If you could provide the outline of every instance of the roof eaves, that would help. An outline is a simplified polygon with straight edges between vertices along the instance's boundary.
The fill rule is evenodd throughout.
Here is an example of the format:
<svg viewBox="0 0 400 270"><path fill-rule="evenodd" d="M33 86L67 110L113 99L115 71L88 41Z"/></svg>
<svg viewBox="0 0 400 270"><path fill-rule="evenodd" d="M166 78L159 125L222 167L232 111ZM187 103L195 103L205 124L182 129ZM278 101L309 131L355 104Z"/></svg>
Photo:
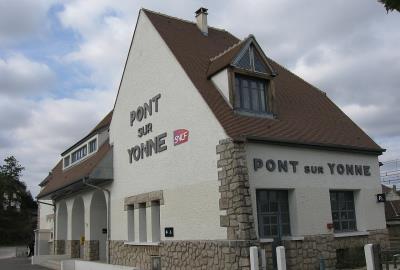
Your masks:
<svg viewBox="0 0 400 270"><path fill-rule="evenodd" d="M254 142L269 143L274 144L278 144L294 146L311 148L316 148L328 150L345 151L358 152L366 154L380 155L387 150L382 148L378 149L367 148L347 145L328 144L320 143L302 142L298 141L280 140L272 139L264 137L245 136L241 136L233 139L238 142L247 142L245 141Z"/></svg>

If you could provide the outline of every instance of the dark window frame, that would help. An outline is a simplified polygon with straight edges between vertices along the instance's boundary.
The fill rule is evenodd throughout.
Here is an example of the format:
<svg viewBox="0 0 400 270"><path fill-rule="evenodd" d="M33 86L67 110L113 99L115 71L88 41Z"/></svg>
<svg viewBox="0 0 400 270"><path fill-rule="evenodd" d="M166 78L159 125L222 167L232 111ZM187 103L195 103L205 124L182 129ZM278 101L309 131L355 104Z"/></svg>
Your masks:
<svg viewBox="0 0 400 270"><path fill-rule="evenodd" d="M290 208L289 210L289 190L261 189L257 189L256 194L258 227L259 239L274 238L280 239L284 236L291 236ZM262 197L263 195L267 195L267 197ZM269 231L269 233L265 233L265 231ZM265 203L268 201L266 205Z"/></svg>
<svg viewBox="0 0 400 270"><path fill-rule="evenodd" d="M93 139L88 142L88 146L89 154L94 152L97 151L97 138L95 138Z"/></svg>
<svg viewBox="0 0 400 270"><path fill-rule="evenodd" d="M350 232L357 231L357 225L355 204L354 195L354 191L344 190L330 190L330 194L331 212L333 225L335 233Z"/></svg>
<svg viewBox="0 0 400 270"><path fill-rule="evenodd" d="M233 107L236 111L258 115L269 115L268 100L268 88L269 80L264 77L266 76L253 76L248 74L244 74L240 72L234 72L233 76L232 89L231 94L233 99L231 100ZM249 95L248 96L248 100L249 106L246 106L245 101L245 94ZM258 100L255 102L253 94L255 92L257 92ZM244 87L245 82L249 86ZM257 103L256 107L255 103Z"/></svg>

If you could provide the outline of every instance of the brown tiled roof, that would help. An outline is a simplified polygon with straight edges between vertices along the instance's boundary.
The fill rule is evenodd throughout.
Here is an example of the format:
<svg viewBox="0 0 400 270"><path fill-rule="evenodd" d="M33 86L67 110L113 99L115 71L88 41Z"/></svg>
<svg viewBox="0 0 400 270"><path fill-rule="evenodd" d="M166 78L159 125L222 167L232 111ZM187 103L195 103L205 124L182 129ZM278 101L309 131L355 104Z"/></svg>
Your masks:
<svg viewBox="0 0 400 270"><path fill-rule="evenodd" d="M37 196L38 198L43 197L51 193L66 187L70 185L80 181L89 175L93 170L96 166L105 156L111 149L111 148L107 140L103 145L101 145L97 152L84 160L78 164L64 170L63 169L62 161L61 159L55 167L54 167L49 176L48 182L45 186Z"/></svg>
<svg viewBox="0 0 400 270"><path fill-rule="evenodd" d="M277 119L258 118L240 115L234 112L207 76L209 68L210 60L241 40L226 31L213 28L209 28L208 36L203 35L195 24L151 11L143 10L146 14L204 99L228 135L234 139L252 138L266 141L301 144L346 149L353 149L376 153L384 151L326 96L326 94L303 80L272 60L269 62L278 75L275 79L276 91L276 97Z"/></svg>
<svg viewBox="0 0 400 270"><path fill-rule="evenodd" d="M77 142L64 151L61 155L63 155L69 151L73 148L80 144L90 137L97 133L99 131L104 128L108 128L111 122L112 117L113 113L113 110L112 110L94 127L87 135Z"/></svg>
<svg viewBox="0 0 400 270"><path fill-rule="evenodd" d="M246 43L245 40L237 43L230 47L226 50L220 54L215 57L211 58L207 72L207 77L209 77L214 74L228 66L234 59L241 50Z"/></svg>

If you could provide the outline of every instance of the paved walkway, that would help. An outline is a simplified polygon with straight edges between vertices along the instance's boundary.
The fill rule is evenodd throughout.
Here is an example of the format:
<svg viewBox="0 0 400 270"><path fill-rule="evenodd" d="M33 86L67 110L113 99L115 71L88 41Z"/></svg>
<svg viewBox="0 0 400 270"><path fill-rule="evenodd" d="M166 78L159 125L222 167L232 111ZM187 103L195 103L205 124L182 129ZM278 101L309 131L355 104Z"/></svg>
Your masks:
<svg viewBox="0 0 400 270"><path fill-rule="evenodd" d="M6 259L0 259L0 269L3 270L47 270L49 269L41 266L31 264L31 259L29 258L10 258Z"/></svg>

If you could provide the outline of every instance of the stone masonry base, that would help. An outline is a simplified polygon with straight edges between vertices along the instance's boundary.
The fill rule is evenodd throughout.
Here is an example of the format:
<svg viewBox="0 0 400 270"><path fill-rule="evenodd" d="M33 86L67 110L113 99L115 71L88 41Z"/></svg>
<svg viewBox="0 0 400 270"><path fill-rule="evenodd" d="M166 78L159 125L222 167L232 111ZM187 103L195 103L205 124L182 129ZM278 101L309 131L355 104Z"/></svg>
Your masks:
<svg viewBox="0 0 400 270"><path fill-rule="evenodd" d="M142 270L151 270L152 257L160 255L162 270L198 270L202 269L213 270L227 269L233 270L237 269L246 270L250 270L249 253L249 246L258 246L266 251L267 261L267 269L273 269L272 250L272 243L260 243L257 241L228 241L219 240L221 241L166 241L162 242L157 246L140 246L124 245L123 241L110 241L110 254L111 264L115 264L139 267ZM326 269L336 269L337 259L337 250L354 247L358 247L362 248L366 243L378 243L384 248L388 246L387 235L387 230L375 230L364 236L357 236L337 238L330 234L323 235L305 236L303 240L286 240L282 242L286 250L287 270L297 270L319 269L320 261L320 257L324 258Z"/></svg>
<svg viewBox="0 0 400 270"><path fill-rule="evenodd" d="M84 260L90 261L94 261L99 260L99 241L97 240L90 240L84 242L84 252L83 256Z"/></svg>
<svg viewBox="0 0 400 270"><path fill-rule="evenodd" d="M80 258L80 241L78 240L66 240L65 243L66 241L65 247L66 245L65 254L70 255L71 258Z"/></svg>

